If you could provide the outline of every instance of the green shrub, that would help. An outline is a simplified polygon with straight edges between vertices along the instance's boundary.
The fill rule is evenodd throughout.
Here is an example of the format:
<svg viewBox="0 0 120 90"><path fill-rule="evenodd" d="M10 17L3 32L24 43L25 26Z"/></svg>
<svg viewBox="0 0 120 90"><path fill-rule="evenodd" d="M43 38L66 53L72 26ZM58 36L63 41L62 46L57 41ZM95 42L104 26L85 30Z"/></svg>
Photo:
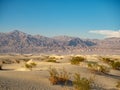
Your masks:
<svg viewBox="0 0 120 90"><path fill-rule="evenodd" d="M59 72L54 68L49 67L51 68L48 70L50 75L49 79L50 81L53 85L58 84L62 84L60 83L65 84L66 84L70 77L69 78L69 74L65 69L61 69L63 70Z"/></svg>
<svg viewBox="0 0 120 90"><path fill-rule="evenodd" d="M73 86L74 84L75 90L90 90L91 86L91 82L87 79L83 77L81 77L79 76L81 75L76 73L74 77Z"/></svg>
<svg viewBox="0 0 120 90"><path fill-rule="evenodd" d="M78 57L72 57L71 61L70 59L71 64L77 65L81 63L80 62L84 61L85 59L86 58L82 57L76 56Z"/></svg>
<svg viewBox="0 0 120 90"><path fill-rule="evenodd" d="M120 88L120 81L118 81L116 87L119 88Z"/></svg>

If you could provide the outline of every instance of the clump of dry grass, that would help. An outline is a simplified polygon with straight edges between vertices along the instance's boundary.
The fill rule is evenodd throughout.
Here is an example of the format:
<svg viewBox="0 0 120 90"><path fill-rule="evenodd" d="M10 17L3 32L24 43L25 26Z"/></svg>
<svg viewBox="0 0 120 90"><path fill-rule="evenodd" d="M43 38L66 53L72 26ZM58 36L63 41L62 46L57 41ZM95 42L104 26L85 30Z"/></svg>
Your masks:
<svg viewBox="0 0 120 90"><path fill-rule="evenodd" d="M116 87L119 88L120 88L120 79L117 83Z"/></svg>
<svg viewBox="0 0 120 90"><path fill-rule="evenodd" d="M49 57L45 57L44 60L47 62L52 62L57 63L56 58L54 57L47 56Z"/></svg>
<svg viewBox="0 0 120 90"><path fill-rule="evenodd" d="M110 65L113 69L120 70L120 62L118 61L113 61L115 62L110 63Z"/></svg>
<svg viewBox="0 0 120 90"><path fill-rule="evenodd" d="M50 75L49 79L50 81L53 85L58 84L64 84L64 86L67 82L67 80L68 82L70 78L69 74L64 68L59 72L54 68L49 67L51 68L48 70Z"/></svg>
<svg viewBox="0 0 120 90"><path fill-rule="evenodd" d="M84 57L76 56L78 57L72 57L71 61L70 59L71 64L76 65L80 64L80 62L82 62L86 60Z"/></svg>
<svg viewBox="0 0 120 90"><path fill-rule="evenodd" d="M0 65L0 70L2 70L2 64L3 64L1 60Z"/></svg>
<svg viewBox="0 0 120 90"><path fill-rule="evenodd" d="M81 78L79 74L76 73L74 77L73 86L74 84L75 90L90 90L90 84L89 80L85 78Z"/></svg>
<svg viewBox="0 0 120 90"><path fill-rule="evenodd" d="M107 73L111 70L109 68L103 65L99 65L99 64L95 62L91 62L89 63L88 64L88 68L92 71L90 72L99 73Z"/></svg>
<svg viewBox="0 0 120 90"><path fill-rule="evenodd" d="M98 59L104 62L112 67L112 69L120 70L120 62L118 61L117 60L117 59L105 57L99 57Z"/></svg>
<svg viewBox="0 0 120 90"><path fill-rule="evenodd" d="M2 70L2 65L0 65L0 70Z"/></svg>
<svg viewBox="0 0 120 90"><path fill-rule="evenodd" d="M95 76L94 78L92 77L91 77L88 79L84 77L81 77L80 74L76 73L74 75L73 85L75 89L76 90L90 90L91 89L93 84L94 84L94 82Z"/></svg>
<svg viewBox="0 0 120 90"><path fill-rule="evenodd" d="M34 62L30 62L32 63L25 63L25 68L30 69L28 70L32 70L33 67L36 67L37 64Z"/></svg>
<svg viewBox="0 0 120 90"><path fill-rule="evenodd" d="M52 59L48 59L50 60L47 60L47 62L52 62L56 63L57 61Z"/></svg>

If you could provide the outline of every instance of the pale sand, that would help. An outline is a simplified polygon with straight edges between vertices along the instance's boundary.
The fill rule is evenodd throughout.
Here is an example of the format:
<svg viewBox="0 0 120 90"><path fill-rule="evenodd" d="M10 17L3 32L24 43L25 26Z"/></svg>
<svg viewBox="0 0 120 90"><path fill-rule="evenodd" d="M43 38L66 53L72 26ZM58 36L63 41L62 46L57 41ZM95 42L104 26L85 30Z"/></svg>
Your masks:
<svg viewBox="0 0 120 90"><path fill-rule="evenodd" d="M33 70L31 71L23 67L23 63L17 64L9 64L3 65L3 70L0 71L0 90L71 90L72 86L67 86L55 85L51 85L51 84L48 78L49 78L49 74L48 69L51 67L49 66L54 67L58 70L60 70L64 68L69 72L72 73L69 75L73 76L73 74L77 72L78 74L79 72L81 76L84 77L88 78L94 75L89 70L85 65L85 63L83 63L80 65L72 65L68 62L70 61L65 59L67 58L61 60L57 60L60 62L58 63L52 63L41 61L34 61L37 63L37 67L33 68ZM92 90L118 90L115 86L117 81L120 80L120 71L116 70L111 70L109 74L110 75L95 75L95 81L98 86L94 89ZM96 61L96 59L92 58L91 59L88 55L89 60ZM72 78L71 76L71 80L73 80L73 77Z"/></svg>

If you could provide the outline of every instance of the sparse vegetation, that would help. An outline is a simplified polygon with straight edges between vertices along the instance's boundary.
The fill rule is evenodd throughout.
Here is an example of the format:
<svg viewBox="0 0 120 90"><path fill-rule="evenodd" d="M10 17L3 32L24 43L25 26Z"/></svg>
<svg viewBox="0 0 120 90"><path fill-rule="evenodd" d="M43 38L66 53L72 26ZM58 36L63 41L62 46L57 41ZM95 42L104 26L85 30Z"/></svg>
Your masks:
<svg viewBox="0 0 120 90"><path fill-rule="evenodd" d="M33 62L31 63L27 64L29 63L25 63L25 68L27 68L31 70L33 70L31 69L37 65L37 64Z"/></svg>
<svg viewBox="0 0 120 90"><path fill-rule="evenodd" d="M2 60L0 63L0 70L2 70Z"/></svg>
<svg viewBox="0 0 120 90"><path fill-rule="evenodd" d="M30 65L26 63L25 62L25 67L31 70L32 69L32 65Z"/></svg>
<svg viewBox="0 0 120 90"><path fill-rule="evenodd" d="M76 73L75 72L73 84L75 88L75 90L90 90L92 81L91 81L86 78L80 76L80 74Z"/></svg>
<svg viewBox="0 0 120 90"><path fill-rule="evenodd" d="M48 62L52 62L56 63L57 62L55 57L52 57L48 56L47 58L46 56L44 60Z"/></svg>
<svg viewBox="0 0 120 90"><path fill-rule="evenodd" d="M111 58L107 57L105 57L99 56L98 59L108 64L108 63L112 62Z"/></svg>
<svg viewBox="0 0 120 90"><path fill-rule="evenodd" d="M0 75L7 76L7 75L3 74L1 74L5 72L9 76L9 72L11 72L11 78L13 69L16 74L14 75L18 75L19 74L18 71L24 71L28 71L32 70L35 72L30 72L33 78L35 78L38 76L38 74L37 74L33 77L32 73L38 73L35 71L38 70L39 70L39 80L40 79L39 83L43 83L44 82L44 78L46 78L46 71L47 67L45 67L49 65L53 66L53 69L51 66L48 71L49 77L47 77L49 82L53 85L52 87L56 89L65 90L99 90L116 89L120 89L120 85L119 75L120 63L119 60L120 56L111 56L111 58L107 57L104 57L100 59L102 61L96 60L98 56L99 55L95 55L93 56L89 55L85 57L81 55L81 56L79 54L79 57L82 57L85 59L80 60L74 56L75 57L67 55L65 55L63 60L60 60L59 57L50 55L46 55L46 57L41 55L34 56L36 55L31 56L20 56L16 55L9 57L11 56L6 56L2 55L4 56L0 56L0 61L2 61L2 64L0 64ZM96 75L96 80L88 78L92 75ZM44 89L49 83L45 81L46 85L42 88ZM112 70L110 71L112 72L108 73L110 69L117 69L118 70ZM37 68L34 69L35 66L36 68L37 63L35 62L37 62L39 63ZM72 59L73 61L75 65L70 65L73 63L71 63ZM57 61L58 62L60 61L62 63L56 64ZM58 85L62 85L64 87L59 87ZM26 73L25 77L30 73ZM56 63L47 63L49 62L54 62ZM81 64L78 66L74 66L79 64L78 63ZM62 69L60 69L60 68L62 67L66 67ZM80 74L79 74L75 72L80 72ZM109 80L109 78L112 78L112 80ZM110 82L105 82L103 81L108 81ZM114 59L114 58L118 58L119 59ZM54 68L53 64L56 67ZM40 71L41 72L43 73L40 74ZM23 76L24 78L24 74L23 72ZM0 81L4 81L4 79ZM116 82L115 84L112 82ZM29 79L29 78L27 78L25 79ZM41 59L43 58L44 60ZM25 57L25 59L23 58ZM86 59L87 57L87 61ZM104 85L105 83L105 87ZM50 89L52 89L51 87ZM94 73L91 73L92 72ZM71 73L73 74L70 74ZM106 74L107 73L109 74ZM85 76L82 76L83 75ZM22 76L21 77L22 79ZM34 86L34 83L33 84ZM112 85L113 84L115 85Z"/></svg>
<svg viewBox="0 0 120 90"><path fill-rule="evenodd" d="M37 64L34 62L30 63L31 65L31 66L35 67Z"/></svg>
<svg viewBox="0 0 120 90"><path fill-rule="evenodd" d="M71 64L77 65L81 63L80 62L84 61L85 59L86 58L82 57L76 56L78 57L72 57L71 61L70 59Z"/></svg>
<svg viewBox="0 0 120 90"><path fill-rule="evenodd" d="M120 62L118 61L117 60L117 59L110 58L106 57L99 57L99 60L101 60L112 67L112 69L114 69L119 70L120 68Z"/></svg>
<svg viewBox="0 0 120 90"><path fill-rule="evenodd" d="M49 60L46 61L48 62L52 62L56 63L56 60L49 59Z"/></svg>
<svg viewBox="0 0 120 90"><path fill-rule="evenodd" d="M120 70L120 62L118 61L113 61L115 62L111 62L110 65L113 69Z"/></svg>
<svg viewBox="0 0 120 90"><path fill-rule="evenodd" d="M109 72L109 68L105 66L97 64L98 63L94 62L92 63L88 63L88 67L92 72L97 73L95 72L102 73L108 73Z"/></svg>
<svg viewBox="0 0 120 90"><path fill-rule="evenodd" d="M2 66L0 64L0 70L2 70Z"/></svg>
<svg viewBox="0 0 120 90"><path fill-rule="evenodd" d="M119 88L120 88L120 81L118 81L116 87Z"/></svg>
<svg viewBox="0 0 120 90"><path fill-rule="evenodd" d="M70 78L69 74L65 69L61 69L63 70L59 72L54 68L51 68L50 66L49 72L50 76L49 79L50 81L53 85L58 84L66 84L67 82Z"/></svg>

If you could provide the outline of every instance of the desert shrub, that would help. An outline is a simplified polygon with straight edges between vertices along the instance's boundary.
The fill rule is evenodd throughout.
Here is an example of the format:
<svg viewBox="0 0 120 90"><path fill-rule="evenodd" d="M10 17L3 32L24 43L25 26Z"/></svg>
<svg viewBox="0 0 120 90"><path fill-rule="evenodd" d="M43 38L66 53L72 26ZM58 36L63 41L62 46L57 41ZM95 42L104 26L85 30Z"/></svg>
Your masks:
<svg viewBox="0 0 120 90"><path fill-rule="evenodd" d="M118 81L116 87L119 88L120 88L120 81Z"/></svg>
<svg viewBox="0 0 120 90"><path fill-rule="evenodd" d="M80 62L84 61L85 59L86 58L82 57L76 56L78 57L72 57L71 61L70 59L71 64L77 65L81 63Z"/></svg>
<svg viewBox="0 0 120 90"><path fill-rule="evenodd" d="M3 64L1 60L0 65L0 70L2 70L2 64Z"/></svg>
<svg viewBox="0 0 120 90"><path fill-rule="evenodd" d="M26 63L25 66L27 68L31 70L32 69L32 65Z"/></svg>
<svg viewBox="0 0 120 90"><path fill-rule="evenodd" d="M50 59L46 61L48 62L52 62L56 63L56 60Z"/></svg>
<svg viewBox="0 0 120 90"><path fill-rule="evenodd" d="M48 70L50 75L49 79L50 81L53 85L58 83L58 71L54 68L49 67L51 68Z"/></svg>
<svg viewBox="0 0 120 90"><path fill-rule="evenodd" d="M33 62L31 63L27 64L29 63L25 63L25 67L31 70L33 70L31 69L37 65L37 64Z"/></svg>
<svg viewBox="0 0 120 90"><path fill-rule="evenodd" d="M53 63L57 62L55 57L49 57L51 56L44 58L45 61L50 62L55 62Z"/></svg>
<svg viewBox="0 0 120 90"><path fill-rule="evenodd" d="M51 59L55 60L57 58L53 57L49 57L49 59Z"/></svg>
<svg viewBox="0 0 120 90"><path fill-rule="evenodd" d="M91 86L91 81L90 81L87 79L83 77L80 77L80 74L75 73L74 78L73 84L75 88L75 90L90 90Z"/></svg>
<svg viewBox="0 0 120 90"><path fill-rule="evenodd" d="M112 61L111 58L107 57L98 57L98 59L106 63L110 63Z"/></svg>
<svg viewBox="0 0 120 90"><path fill-rule="evenodd" d="M108 73L109 72L109 68L107 68L107 67L102 65L98 65L98 71L102 73Z"/></svg>
<svg viewBox="0 0 120 90"><path fill-rule="evenodd" d="M18 60L16 60L16 63L20 63L20 61Z"/></svg>
<svg viewBox="0 0 120 90"><path fill-rule="evenodd" d="M33 62L31 63L30 63L32 67L35 67L37 64Z"/></svg>
<svg viewBox="0 0 120 90"><path fill-rule="evenodd" d="M115 62L111 62L110 65L113 69L119 70L120 68L120 62L118 61L113 61Z"/></svg>
<svg viewBox="0 0 120 90"><path fill-rule="evenodd" d="M9 64L16 63L12 60L7 58L3 58L2 61L4 64Z"/></svg>
<svg viewBox="0 0 120 90"><path fill-rule="evenodd" d="M69 73L63 68L64 69L60 70L59 75L59 80L63 82L65 82L69 80L70 78L69 74L71 73Z"/></svg>
<svg viewBox="0 0 120 90"><path fill-rule="evenodd" d="M93 68L91 67L98 65L97 62L95 62L89 61L87 65L88 65L89 68Z"/></svg>
<svg viewBox="0 0 120 90"><path fill-rule="evenodd" d="M115 60L118 60L116 59L105 57L99 57L99 60L101 60L112 67L112 69L114 69L119 70L120 68L120 62Z"/></svg>
<svg viewBox="0 0 120 90"><path fill-rule="evenodd" d="M92 72L97 73L97 72L100 73L105 73L109 72L109 68L105 67L107 66L100 65L94 62L95 63L88 63L88 67Z"/></svg>
<svg viewBox="0 0 120 90"><path fill-rule="evenodd" d="M2 70L2 65L0 65L0 70Z"/></svg>
<svg viewBox="0 0 120 90"><path fill-rule="evenodd" d="M66 84L70 77L69 78L69 73L64 69L63 69L59 72L54 68L49 67L51 68L48 70L50 75L49 79L50 81L53 85L58 84Z"/></svg>

